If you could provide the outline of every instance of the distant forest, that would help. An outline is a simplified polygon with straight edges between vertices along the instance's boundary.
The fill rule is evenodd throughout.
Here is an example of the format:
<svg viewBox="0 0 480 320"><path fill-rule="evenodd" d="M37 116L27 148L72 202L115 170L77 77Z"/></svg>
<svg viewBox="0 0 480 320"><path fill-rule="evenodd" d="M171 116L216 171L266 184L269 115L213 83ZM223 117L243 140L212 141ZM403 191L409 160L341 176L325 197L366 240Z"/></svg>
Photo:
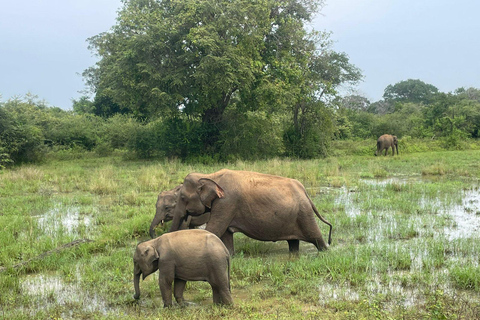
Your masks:
<svg viewBox="0 0 480 320"><path fill-rule="evenodd" d="M116 24L108 31L89 39L90 48L99 58L98 62L82 74L91 93L73 102L72 111L53 107L31 95L11 98L0 104L0 168L16 163L40 161L46 154L91 151L104 156L120 150L131 158L177 158L189 161L230 161L238 159L262 159L276 157L309 158L325 157L332 153L332 141L373 139L384 133L396 134L401 140L425 138L441 142L445 148L457 148L463 140L478 138L480 122L480 90L475 88L461 88L449 93L440 92L436 87L419 80L409 79L386 87L382 100L373 103L358 95L341 96L339 88L354 87L363 77L360 70L351 64L346 53L333 51L329 33L310 30L306 27L318 11L320 2L296 0L278 1L161 1L127 0L119 11Z"/></svg>

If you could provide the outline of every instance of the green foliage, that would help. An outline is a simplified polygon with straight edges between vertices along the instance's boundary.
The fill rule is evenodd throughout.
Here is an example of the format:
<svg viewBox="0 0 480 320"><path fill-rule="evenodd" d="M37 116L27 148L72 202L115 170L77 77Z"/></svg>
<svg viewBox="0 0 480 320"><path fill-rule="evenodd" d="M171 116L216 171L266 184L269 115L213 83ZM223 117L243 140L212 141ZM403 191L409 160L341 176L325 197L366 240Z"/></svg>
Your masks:
<svg viewBox="0 0 480 320"><path fill-rule="evenodd" d="M457 90L455 94L449 93L442 93L421 82L409 80L387 87L389 92L401 89L408 93L389 94L390 100L376 102L366 108L352 107L352 100L357 101L358 97L354 96L350 99L343 99L336 102L340 108L335 112L338 124L336 137L340 139L347 139L351 137L362 138L375 138L385 133L394 134L400 138L407 136L418 138L428 138L433 139L432 144L436 146L440 140L441 148L450 149L464 149L469 147L464 142L470 138L478 139L480 130L480 106L478 90L473 88ZM421 93L415 93L417 89Z"/></svg>
<svg viewBox="0 0 480 320"><path fill-rule="evenodd" d="M387 101L394 101L420 103L427 103L438 93L438 89L433 85L424 83L423 81L419 80L408 79L408 80L399 82L394 85L388 85L385 89L383 97Z"/></svg>
<svg viewBox="0 0 480 320"><path fill-rule="evenodd" d="M335 129L332 119L332 115L329 109L325 108L322 103L305 103L298 109L302 110L296 115L294 123L287 128L284 135L284 140L286 151L286 155L290 157L307 159L309 158L324 157L328 155L330 143L334 135Z"/></svg>
<svg viewBox="0 0 480 320"><path fill-rule="evenodd" d="M131 0L124 1L115 26L109 31L90 38L90 47L101 57L96 66L85 71L84 75L95 94L93 113L106 117L118 113L129 113L140 119L152 121L160 117L169 128L164 131L163 149L167 155L185 158L201 156L227 158L231 155L220 154L230 142L227 132L244 125L246 118L264 124L270 120L279 119L295 122L300 118L318 112L320 98L336 97L339 85L356 83L361 77L360 71L350 63L347 54L332 51L328 33L308 32L306 26L321 3L292 0L279 2L267 0L254 2L242 0L213 2L209 1L149 1ZM325 138L317 132L306 132L314 126L304 126L299 132L296 122L294 128L300 136L296 143L320 143L320 151L308 151L296 156L313 156L318 153L325 154L327 145L324 141L331 131L327 124ZM230 156L248 158L278 155L284 147L277 143L284 133L274 129L275 138L271 133L265 135L265 139L276 142L267 150L247 150L239 145L242 150ZM91 109L90 105L83 100L76 103L78 110ZM228 110L233 104L240 119L233 119ZM261 119L266 112L271 119ZM179 138L172 138L173 133L181 134ZM236 133L231 139L239 139ZM312 145L306 148L319 149ZM298 109L299 104L307 107ZM242 128L239 134L245 136Z"/></svg>
<svg viewBox="0 0 480 320"><path fill-rule="evenodd" d="M159 144L160 136L158 122L152 122L142 125L138 126L135 131L132 132L127 144L128 149L132 151L136 154L138 158L143 159L147 159L157 155L160 150L160 142Z"/></svg>
<svg viewBox="0 0 480 320"><path fill-rule="evenodd" d="M245 113L237 112L239 111L234 109L227 111L226 115L228 126L223 129L221 134L222 154L227 160L242 159L252 159L273 158L283 155L284 151L284 146L281 137L284 130L285 122L285 117L279 116L275 114L269 114L263 111L249 111Z"/></svg>
<svg viewBox="0 0 480 320"><path fill-rule="evenodd" d="M43 154L44 133L40 126L44 121L43 113L44 105L39 103L36 104L32 101L27 101L16 98L0 104L0 140L1 166L11 163L33 162L40 160ZM28 95L26 99L32 99Z"/></svg>

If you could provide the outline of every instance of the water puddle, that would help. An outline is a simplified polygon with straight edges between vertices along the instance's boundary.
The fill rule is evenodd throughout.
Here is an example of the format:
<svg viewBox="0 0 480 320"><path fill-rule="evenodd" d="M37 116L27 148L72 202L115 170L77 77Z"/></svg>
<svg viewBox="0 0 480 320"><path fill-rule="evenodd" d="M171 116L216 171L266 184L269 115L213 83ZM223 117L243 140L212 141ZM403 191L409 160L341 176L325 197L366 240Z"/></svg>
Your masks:
<svg viewBox="0 0 480 320"><path fill-rule="evenodd" d="M319 300L320 304L324 305L324 306L331 302L336 300L351 301L356 301L360 300L360 294L349 285L347 284L341 285L326 283L319 286Z"/></svg>
<svg viewBox="0 0 480 320"><path fill-rule="evenodd" d="M421 211L433 214L443 214L451 217L454 225L445 227L443 230L448 240L453 240L461 238L465 238L476 237L480 231L480 190L478 187L470 190L463 191L463 198L461 204L456 205L452 205L445 199L438 198L435 200L422 198L418 204L418 206ZM363 192L356 190L351 190L344 187L339 189L338 193L334 200L335 207L343 207L345 214L351 218L356 218L366 214L368 222L373 220L373 212L363 212L361 209L361 204L369 200L364 198L366 196ZM424 177L418 176L411 177L395 177L380 179L361 179L360 182L366 185L380 188L391 187L400 190L406 186L427 181ZM383 212L375 211L375 215L379 215L383 218L377 221L378 226L377 230L384 230L388 234L394 234L397 227L396 222L391 212L386 208ZM416 225L430 226L432 222L427 214L420 217L412 217L417 223ZM418 235L423 235L427 232L433 232L428 228L417 228ZM382 240L381 232L374 234L374 239L369 239L376 241Z"/></svg>
<svg viewBox="0 0 480 320"><path fill-rule="evenodd" d="M400 177L379 178L373 179L360 179L360 183L361 182L368 185L375 186L384 186L392 184L396 184L403 185L413 183L417 183L422 182L424 181L421 176L402 176Z"/></svg>
<svg viewBox="0 0 480 320"><path fill-rule="evenodd" d="M477 187L476 189L464 191L462 203L453 207L445 209L445 213L451 216L454 222L453 227L446 227L444 230L449 240L453 240L463 238L477 237L480 230L480 191Z"/></svg>
<svg viewBox="0 0 480 320"><path fill-rule="evenodd" d="M37 216L39 228L47 235L53 238L58 237L58 235L66 235L76 237L82 237L89 234L93 223L93 217L87 214L82 214L79 207L68 207L58 206L48 211L44 214Z"/></svg>
<svg viewBox="0 0 480 320"><path fill-rule="evenodd" d="M70 311L61 316L71 317L74 311L92 312L90 313L99 312L106 315L108 307L106 302L96 294L89 293L81 289L79 283L67 283L60 277L56 275L38 274L26 276L22 283L21 288L24 294L31 297L30 308L26 308L25 312L33 316L39 310L47 310L52 307L61 306L69 306Z"/></svg>
<svg viewBox="0 0 480 320"><path fill-rule="evenodd" d="M357 197L356 192L353 192L345 187L342 187L334 201L334 205L337 207L343 206L346 214L350 217L355 217L361 214L361 212L355 201L356 197Z"/></svg>

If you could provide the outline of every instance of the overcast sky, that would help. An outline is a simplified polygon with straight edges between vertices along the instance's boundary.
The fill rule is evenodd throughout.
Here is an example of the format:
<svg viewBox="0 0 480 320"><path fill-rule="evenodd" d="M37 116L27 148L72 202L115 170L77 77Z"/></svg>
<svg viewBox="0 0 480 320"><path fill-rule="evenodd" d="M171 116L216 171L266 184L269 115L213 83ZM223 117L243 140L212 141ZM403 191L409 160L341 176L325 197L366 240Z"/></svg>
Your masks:
<svg viewBox="0 0 480 320"><path fill-rule="evenodd" d="M352 63L362 70L365 77L363 82L355 89L373 102L381 99L386 86L406 79L418 79L435 86L441 91L449 92L461 87L480 87L480 0L327 0L325 6L313 24L314 29L332 32L333 50L347 53ZM0 13L0 92L3 101L16 95L24 95L28 92L37 95L51 105L70 110L73 98L78 99L85 87L80 74L87 68L94 65L96 59L88 49L86 39L110 29L114 24L121 0L17 0L2 2Z"/></svg>

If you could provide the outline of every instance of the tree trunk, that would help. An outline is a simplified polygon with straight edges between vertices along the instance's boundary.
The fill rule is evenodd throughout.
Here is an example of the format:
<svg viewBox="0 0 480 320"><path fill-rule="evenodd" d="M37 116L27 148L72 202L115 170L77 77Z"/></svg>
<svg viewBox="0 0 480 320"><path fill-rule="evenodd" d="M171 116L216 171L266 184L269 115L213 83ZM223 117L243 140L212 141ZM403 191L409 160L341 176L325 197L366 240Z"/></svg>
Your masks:
<svg viewBox="0 0 480 320"><path fill-rule="evenodd" d="M220 136L221 125L223 118L224 111L228 107L232 94L238 89L234 88L229 93L223 94L215 106L205 110L202 119L204 130L205 135L203 139L205 150L208 154L209 152L216 153L218 148L217 144Z"/></svg>

